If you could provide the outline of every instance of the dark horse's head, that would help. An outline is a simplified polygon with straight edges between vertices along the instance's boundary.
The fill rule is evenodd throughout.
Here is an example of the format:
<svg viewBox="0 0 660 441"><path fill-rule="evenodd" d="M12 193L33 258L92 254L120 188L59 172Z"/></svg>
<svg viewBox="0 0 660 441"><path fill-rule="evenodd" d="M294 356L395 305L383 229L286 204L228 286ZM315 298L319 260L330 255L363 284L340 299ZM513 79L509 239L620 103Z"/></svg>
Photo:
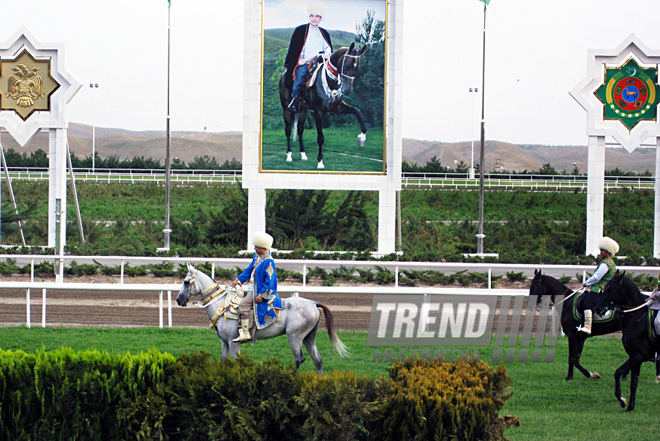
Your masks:
<svg viewBox="0 0 660 441"><path fill-rule="evenodd" d="M534 270L534 278L533 278L530 285L529 296L536 296L536 310L540 311L543 296L551 295L550 299L549 306L553 307L555 303L555 299L556 295L566 295L570 290L560 282L552 277L542 274L541 270Z"/></svg>
<svg viewBox="0 0 660 441"><path fill-rule="evenodd" d="M625 277L625 272L620 272L617 270L613 277L609 280L605 286L603 293L605 303L617 306L636 306L644 302L645 298L633 281L626 277Z"/></svg>
<svg viewBox="0 0 660 441"><path fill-rule="evenodd" d="M536 305L536 310L539 311L541 307L542 296L547 294L547 288L543 284L543 278L541 270L534 270L534 277L531 282L529 292L529 296L537 296Z"/></svg>
<svg viewBox="0 0 660 441"><path fill-rule="evenodd" d="M366 50L366 45L359 50L355 48L355 43L351 43L350 47L343 47L333 52L330 58L330 63L336 67L337 71L341 77L341 82L342 86L341 91L344 94L351 92L353 88L353 83L359 69L360 56L364 54Z"/></svg>

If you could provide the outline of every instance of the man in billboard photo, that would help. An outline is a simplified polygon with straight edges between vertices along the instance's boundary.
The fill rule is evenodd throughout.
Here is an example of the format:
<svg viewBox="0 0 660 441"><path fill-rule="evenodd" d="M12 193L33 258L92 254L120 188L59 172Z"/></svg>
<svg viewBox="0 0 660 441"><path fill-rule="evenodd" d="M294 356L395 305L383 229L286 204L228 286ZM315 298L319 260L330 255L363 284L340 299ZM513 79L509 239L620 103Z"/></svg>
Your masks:
<svg viewBox="0 0 660 441"><path fill-rule="evenodd" d="M290 111L294 113L298 111L298 99L302 88L308 76L310 63L321 55L326 61L332 52L332 45L330 35L327 31L319 26L324 14L323 8L317 5L313 5L308 8L309 19L309 23L298 26L293 33L285 60L286 74L285 82L286 86L292 90L292 98L288 107Z"/></svg>

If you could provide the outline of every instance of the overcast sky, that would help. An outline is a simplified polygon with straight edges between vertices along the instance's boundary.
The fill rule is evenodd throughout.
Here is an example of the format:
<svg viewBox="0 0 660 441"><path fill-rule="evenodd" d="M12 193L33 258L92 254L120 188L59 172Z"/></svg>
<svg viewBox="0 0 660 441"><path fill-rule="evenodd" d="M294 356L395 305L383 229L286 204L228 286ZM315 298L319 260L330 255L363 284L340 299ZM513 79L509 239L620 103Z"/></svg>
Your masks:
<svg viewBox="0 0 660 441"><path fill-rule="evenodd" d="M660 0L492 0L488 7L486 54L486 137L515 143L570 144L586 145L586 113L568 93L587 75L587 49L614 49L632 32L650 49L660 50ZM92 113L96 126L143 130L164 130L166 114L167 42L167 0L36 0L4 1L0 12L0 44L4 47L22 24L42 43L65 43L67 69L84 85L69 107L70 122L92 124ZM403 137L452 142L478 138L480 95L468 93L469 87L481 87L483 3L477 0L404 0L403 111ZM172 0L171 12L172 42L171 107L173 131L241 131L244 3L237 0ZM332 28L330 12L322 24ZM93 94L89 86L91 82L100 84Z"/></svg>

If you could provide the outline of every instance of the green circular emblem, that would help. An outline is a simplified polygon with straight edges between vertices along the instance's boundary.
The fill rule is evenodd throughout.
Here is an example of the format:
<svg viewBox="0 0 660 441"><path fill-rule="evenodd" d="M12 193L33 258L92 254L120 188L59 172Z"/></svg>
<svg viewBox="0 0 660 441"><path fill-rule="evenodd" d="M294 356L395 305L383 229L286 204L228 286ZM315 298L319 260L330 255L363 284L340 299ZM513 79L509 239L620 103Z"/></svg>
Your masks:
<svg viewBox="0 0 660 441"><path fill-rule="evenodd" d="M623 66L616 68L606 68L605 83L594 93L604 105L604 120L619 120L631 131L640 120L655 120L657 115L658 97L659 88L657 83L658 75L657 68L642 69L631 57Z"/></svg>

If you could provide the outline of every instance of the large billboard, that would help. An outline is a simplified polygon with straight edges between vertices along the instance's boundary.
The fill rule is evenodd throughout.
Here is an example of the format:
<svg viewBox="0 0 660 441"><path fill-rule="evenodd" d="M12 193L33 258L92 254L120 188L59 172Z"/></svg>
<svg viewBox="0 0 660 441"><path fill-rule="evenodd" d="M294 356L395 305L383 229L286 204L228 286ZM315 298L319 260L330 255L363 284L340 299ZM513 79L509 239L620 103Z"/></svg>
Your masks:
<svg viewBox="0 0 660 441"><path fill-rule="evenodd" d="M262 14L262 63L261 120L259 172L386 174L385 140L386 102L385 71L387 52L387 5L385 0L342 0L319 2L296 0L264 0ZM300 84L296 94L296 78Z"/></svg>

